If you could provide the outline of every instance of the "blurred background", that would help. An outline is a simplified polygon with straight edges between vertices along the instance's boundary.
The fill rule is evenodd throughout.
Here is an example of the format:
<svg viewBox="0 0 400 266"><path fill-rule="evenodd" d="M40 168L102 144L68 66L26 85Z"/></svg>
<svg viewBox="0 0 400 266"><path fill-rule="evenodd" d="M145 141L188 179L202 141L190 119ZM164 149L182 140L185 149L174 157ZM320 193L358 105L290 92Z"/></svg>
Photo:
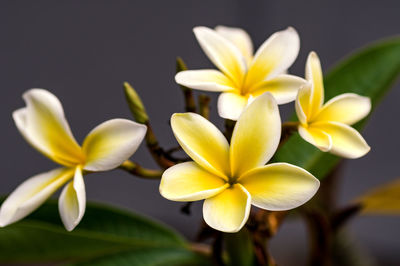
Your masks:
<svg viewBox="0 0 400 266"><path fill-rule="evenodd" d="M290 72L303 76L306 55L313 49L319 54L325 71L350 52L371 42L400 33L400 1L350 1L346 0L326 1L221 1L99 1L20 1L2 0L0 4L0 121L1 125L0 152L0 194L8 194L25 179L35 174L55 168L54 164L30 147L18 132L11 117L11 113L24 105L20 95L29 88L44 88L54 93L62 102L72 130L80 142L95 125L112 118L132 118L124 101L122 82L129 81L137 90L145 103L157 136L164 147L177 146L167 121L172 113L184 111L182 95L174 80L176 56L180 55L191 69L213 67L199 47L192 32L193 26L202 25L212 27L219 25L242 27L249 32L256 48L274 32L292 26L298 30L301 40L301 52ZM390 119L399 113L400 87L398 82L373 114L363 134L372 148L371 152L363 158L344 163L339 203L344 204L369 189L400 176L399 163L399 123ZM114 204L160 220L193 239L201 221L201 202L194 204L191 217L180 213L182 203L172 202L161 197L158 192L158 182L139 179L119 170L85 178L88 200ZM359 217L350 222L350 230L355 240L382 265L400 265L400 217ZM287 221L271 244L272 253L280 265L301 265L305 263L308 250L305 227L301 222ZM131 159L147 167L156 167L143 145ZM216 94L212 94L212 120L222 127L222 121L216 114ZM282 107L284 118L293 111L293 103Z"/></svg>

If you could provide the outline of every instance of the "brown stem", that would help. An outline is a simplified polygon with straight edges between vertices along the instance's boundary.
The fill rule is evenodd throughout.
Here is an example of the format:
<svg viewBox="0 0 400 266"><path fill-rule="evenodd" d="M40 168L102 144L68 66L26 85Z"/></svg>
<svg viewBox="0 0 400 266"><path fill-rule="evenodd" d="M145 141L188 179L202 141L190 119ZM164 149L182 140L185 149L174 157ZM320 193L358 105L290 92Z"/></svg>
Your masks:
<svg viewBox="0 0 400 266"><path fill-rule="evenodd" d="M223 243L222 232L217 231L215 240L214 241L212 245L212 257L216 264L221 266L225 265L223 261L222 255L223 249Z"/></svg>
<svg viewBox="0 0 400 266"><path fill-rule="evenodd" d="M199 106L199 114L201 115L207 119L209 119L210 110L209 105L209 104L211 100L212 99L208 96L203 94L200 94L198 98Z"/></svg>
<svg viewBox="0 0 400 266"><path fill-rule="evenodd" d="M279 147L283 145L289 138L293 133L297 132L299 123L297 122L286 122L282 123L282 130L281 137L279 145Z"/></svg>
<svg viewBox="0 0 400 266"><path fill-rule="evenodd" d="M332 230L335 233L340 229L352 218L359 213L362 208L362 204L356 203L351 205L350 205L339 210L332 214L331 219L330 217Z"/></svg>
<svg viewBox="0 0 400 266"><path fill-rule="evenodd" d="M331 266L332 236L331 229L329 221L326 216L319 212L313 211L303 211L304 218L305 218L310 235L310 244L311 248L310 250L309 265L316 266Z"/></svg>
<svg viewBox="0 0 400 266"><path fill-rule="evenodd" d="M146 124L147 128L146 137L145 136L146 141L146 145L150 152L153 158L157 163L158 165L164 169L168 168L176 164L177 163L168 158L168 156L164 150L160 147L149 121L148 120Z"/></svg>
<svg viewBox="0 0 400 266"><path fill-rule="evenodd" d="M166 156L166 154L163 149L159 145L157 139L150 124L150 120L143 103L137 92L134 89L128 82L124 82L124 90L127 102L132 114L137 122L143 124L147 125L146 137L145 135L146 144L153 158L157 163L161 167L165 169L175 164L175 162Z"/></svg>
<svg viewBox="0 0 400 266"><path fill-rule="evenodd" d="M119 168L128 172L136 176L141 177L148 179L160 179L162 175L163 171L150 169L145 168L134 162L127 160L120 165Z"/></svg>
<svg viewBox="0 0 400 266"><path fill-rule="evenodd" d="M191 250L195 252L203 255L207 257L210 257L212 254L212 250L210 246L210 245L199 243L191 243L189 247Z"/></svg>
<svg viewBox="0 0 400 266"><path fill-rule="evenodd" d="M165 153L169 154L169 155L182 150L182 147L180 146L178 146L176 147L171 148L165 151L167 152Z"/></svg>
<svg viewBox="0 0 400 266"><path fill-rule="evenodd" d="M183 93L185 102L185 111L188 112L196 112L196 105L193 93L193 91L189 88L182 85L180 85L180 87ZM186 70L187 70L187 66L186 65L181 57L177 57L176 62L176 73Z"/></svg>
<svg viewBox="0 0 400 266"><path fill-rule="evenodd" d="M190 215L191 213L191 207L193 202L188 202L182 206L180 210L183 213L187 215Z"/></svg>
<svg viewBox="0 0 400 266"><path fill-rule="evenodd" d="M252 234L254 244L256 260L257 260L257 265L263 265L272 266L277 264L268 250L268 241L273 237L274 237L287 214L287 212L285 211L278 212L274 211L267 211L261 209L256 212L251 214L249 221L247 225L249 230Z"/></svg>
<svg viewBox="0 0 400 266"><path fill-rule="evenodd" d="M196 112L196 104L194 98L193 91L190 89L186 87L182 86L180 86L184 95L185 103L185 111L188 112Z"/></svg>
<svg viewBox="0 0 400 266"><path fill-rule="evenodd" d="M228 141L230 142L232 135L234 127L235 127L236 121L231 120L227 119L225 119L225 130L224 134Z"/></svg>
<svg viewBox="0 0 400 266"><path fill-rule="evenodd" d="M319 191L309 203L299 209L303 215L307 224L310 235L310 265L330 266L333 262L332 258L333 246L333 241L337 230L334 228L339 228L348 218L352 211L342 213L337 215L335 214L337 194L337 188L340 175L341 165L340 163L326 178L321 181L321 185Z"/></svg>

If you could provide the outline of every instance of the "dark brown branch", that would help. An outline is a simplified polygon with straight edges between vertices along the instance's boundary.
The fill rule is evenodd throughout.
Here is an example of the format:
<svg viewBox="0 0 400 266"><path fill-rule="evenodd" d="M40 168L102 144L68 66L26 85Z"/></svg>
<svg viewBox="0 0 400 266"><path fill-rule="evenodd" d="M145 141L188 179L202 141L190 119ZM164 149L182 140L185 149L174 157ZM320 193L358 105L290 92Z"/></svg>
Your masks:
<svg viewBox="0 0 400 266"><path fill-rule="evenodd" d="M297 132L299 123L297 122L285 122L281 124L283 125L282 126L281 138L280 140L279 147L283 145L289 138L292 135L296 132Z"/></svg>
<svg viewBox="0 0 400 266"><path fill-rule="evenodd" d="M212 99L208 96L203 94L200 94L198 98L199 106L199 114L206 118L207 119L209 119L210 109L209 104L211 100Z"/></svg>
<svg viewBox="0 0 400 266"><path fill-rule="evenodd" d="M236 121L231 120L227 119L225 119L225 130L224 134L228 141L230 142L232 135L234 127L235 127Z"/></svg>
<svg viewBox="0 0 400 266"><path fill-rule="evenodd" d="M189 88L182 85L180 85L180 87L183 93L185 102L185 111L188 112L196 112L196 105L192 89ZM177 57L176 62L176 73L186 70L187 70L187 67L181 57Z"/></svg>
<svg viewBox="0 0 400 266"><path fill-rule="evenodd" d="M160 147L157 139L149 122L146 123L147 128L146 137L145 136L146 141L146 145L152 156L159 166L165 169L170 167L176 164L177 163L173 161L167 157L171 157Z"/></svg>

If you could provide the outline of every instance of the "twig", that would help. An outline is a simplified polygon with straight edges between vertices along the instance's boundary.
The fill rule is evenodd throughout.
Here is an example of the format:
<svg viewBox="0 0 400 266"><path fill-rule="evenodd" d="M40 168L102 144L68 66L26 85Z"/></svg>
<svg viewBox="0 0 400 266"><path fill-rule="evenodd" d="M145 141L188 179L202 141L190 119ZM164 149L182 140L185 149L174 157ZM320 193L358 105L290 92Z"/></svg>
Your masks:
<svg viewBox="0 0 400 266"><path fill-rule="evenodd" d="M222 236L223 236L222 232L218 231L216 233L216 237L212 245L212 256L216 264L221 266L225 265L223 261L222 255L223 249L223 240Z"/></svg>
<svg viewBox="0 0 400 266"><path fill-rule="evenodd" d="M225 119L225 130L224 134L228 141L230 142L232 135L234 127L235 127L236 121L231 120L227 119Z"/></svg>
<svg viewBox="0 0 400 266"><path fill-rule="evenodd" d="M169 148L171 149L166 150L166 153L170 155L174 153L182 150L182 147L180 146L176 146L178 147Z"/></svg>
<svg viewBox="0 0 400 266"><path fill-rule="evenodd" d="M189 88L182 85L180 85L180 87L184 95L185 103L185 111L188 112L196 112L196 105L193 94L192 89ZM187 70L187 67L181 57L177 57L176 60L176 73L186 70Z"/></svg>
<svg viewBox="0 0 400 266"><path fill-rule="evenodd" d="M200 94L198 98L199 106L199 114L206 118L207 119L209 119L210 109L209 104L211 100L212 99L208 96L204 94Z"/></svg>
<svg viewBox="0 0 400 266"><path fill-rule="evenodd" d="M200 254L204 255L208 257L212 254L212 250L210 245L199 243L191 243L189 247L190 247L191 250Z"/></svg>
<svg viewBox="0 0 400 266"><path fill-rule="evenodd" d="M180 211L185 214L188 215L192 214L191 213L191 207L193 202L189 202L185 203L181 208Z"/></svg>
<svg viewBox="0 0 400 266"><path fill-rule="evenodd" d="M145 136L146 141L146 145L152 156L159 166L165 169L170 167L176 164L176 162L172 161L170 156L160 147L157 139L149 122L146 123L147 128L146 137Z"/></svg>
<svg viewBox="0 0 400 266"><path fill-rule="evenodd" d="M286 122L282 123L282 130L281 137L279 145L279 147L283 145L289 138L290 136L298 130L299 123L297 122Z"/></svg>
<svg viewBox="0 0 400 266"><path fill-rule="evenodd" d="M332 239L332 235L331 230L330 223L326 216L316 211L308 210L303 210L302 214L303 214L308 226L309 231L310 235L310 244L311 248L310 250L309 265L316 266L331 266Z"/></svg>
<svg viewBox="0 0 400 266"><path fill-rule="evenodd" d="M262 265L273 266L277 264L268 250L268 242L277 232L284 219L286 216L287 212L285 211L278 212L274 211L268 211L260 209L256 213L252 214L247 225L248 229L252 234L257 262L258 265Z"/></svg>
<svg viewBox="0 0 400 266"><path fill-rule="evenodd" d="M148 169L143 167L138 164L131 161L127 160L120 165L119 168L128 172L136 176L148 179L160 179L162 175L163 171L159 170Z"/></svg>
<svg viewBox="0 0 400 266"><path fill-rule="evenodd" d="M126 99L132 114L137 122L143 124L147 125L147 130L145 138L147 147L151 154L153 158L157 163L160 167L165 169L175 165L175 161L168 159L167 155L164 150L160 147L157 139L154 133L150 123L149 117L146 111L142 101L137 93L129 83L125 82L124 84L124 88Z"/></svg>
<svg viewBox="0 0 400 266"><path fill-rule="evenodd" d="M331 266L332 264L333 241L336 233L343 223L349 219L354 210L346 210L342 213L335 213L337 194L337 187L340 175L341 167L340 163L326 178L321 181L320 189L313 199L307 204L298 209L302 213L307 223L310 235L310 256L309 260L311 265Z"/></svg>
<svg viewBox="0 0 400 266"><path fill-rule="evenodd" d="M333 232L337 232L340 228L352 218L359 213L362 208L362 204L357 203L352 205L342 208L344 209L339 210L332 214L331 219L331 224L332 230Z"/></svg>

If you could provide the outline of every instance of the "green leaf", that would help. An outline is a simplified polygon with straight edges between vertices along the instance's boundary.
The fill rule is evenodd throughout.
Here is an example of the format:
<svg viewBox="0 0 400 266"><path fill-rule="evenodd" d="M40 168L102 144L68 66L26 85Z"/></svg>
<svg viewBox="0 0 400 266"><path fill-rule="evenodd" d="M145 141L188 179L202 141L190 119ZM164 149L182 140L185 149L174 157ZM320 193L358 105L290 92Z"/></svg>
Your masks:
<svg viewBox="0 0 400 266"><path fill-rule="evenodd" d="M388 183L369 191L360 197L355 201L361 205L361 214L367 214L384 215L382 214L391 215L400 215L400 179L396 179Z"/></svg>
<svg viewBox="0 0 400 266"><path fill-rule="evenodd" d="M185 241L175 232L165 226L140 216L128 212L97 204L88 204L83 220L73 232L66 232L60 221L56 201L50 201L26 219L20 222L0 229L0 263L43 262L57 262L77 264L82 264L117 265L206 265L205 258L191 251Z"/></svg>
<svg viewBox="0 0 400 266"><path fill-rule="evenodd" d="M230 233L224 233L224 240L229 260L228 265L233 266L249 266L254 265L255 261L254 256L254 252L253 243L249 231L245 228L234 234Z"/></svg>
<svg viewBox="0 0 400 266"><path fill-rule="evenodd" d="M369 46L356 53L337 65L324 79L325 89L325 101L326 101L340 94L351 92L370 97L372 102L373 110L387 91L389 90L400 73L400 37L395 39L383 41ZM339 162L340 158L328 153L324 153L305 141L296 133L288 139L277 152L274 157L274 161L279 162L286 162L294 164L308 170L320 179L324 178ZM359 130L365 125L366 119L353 126Z"/></svg>

